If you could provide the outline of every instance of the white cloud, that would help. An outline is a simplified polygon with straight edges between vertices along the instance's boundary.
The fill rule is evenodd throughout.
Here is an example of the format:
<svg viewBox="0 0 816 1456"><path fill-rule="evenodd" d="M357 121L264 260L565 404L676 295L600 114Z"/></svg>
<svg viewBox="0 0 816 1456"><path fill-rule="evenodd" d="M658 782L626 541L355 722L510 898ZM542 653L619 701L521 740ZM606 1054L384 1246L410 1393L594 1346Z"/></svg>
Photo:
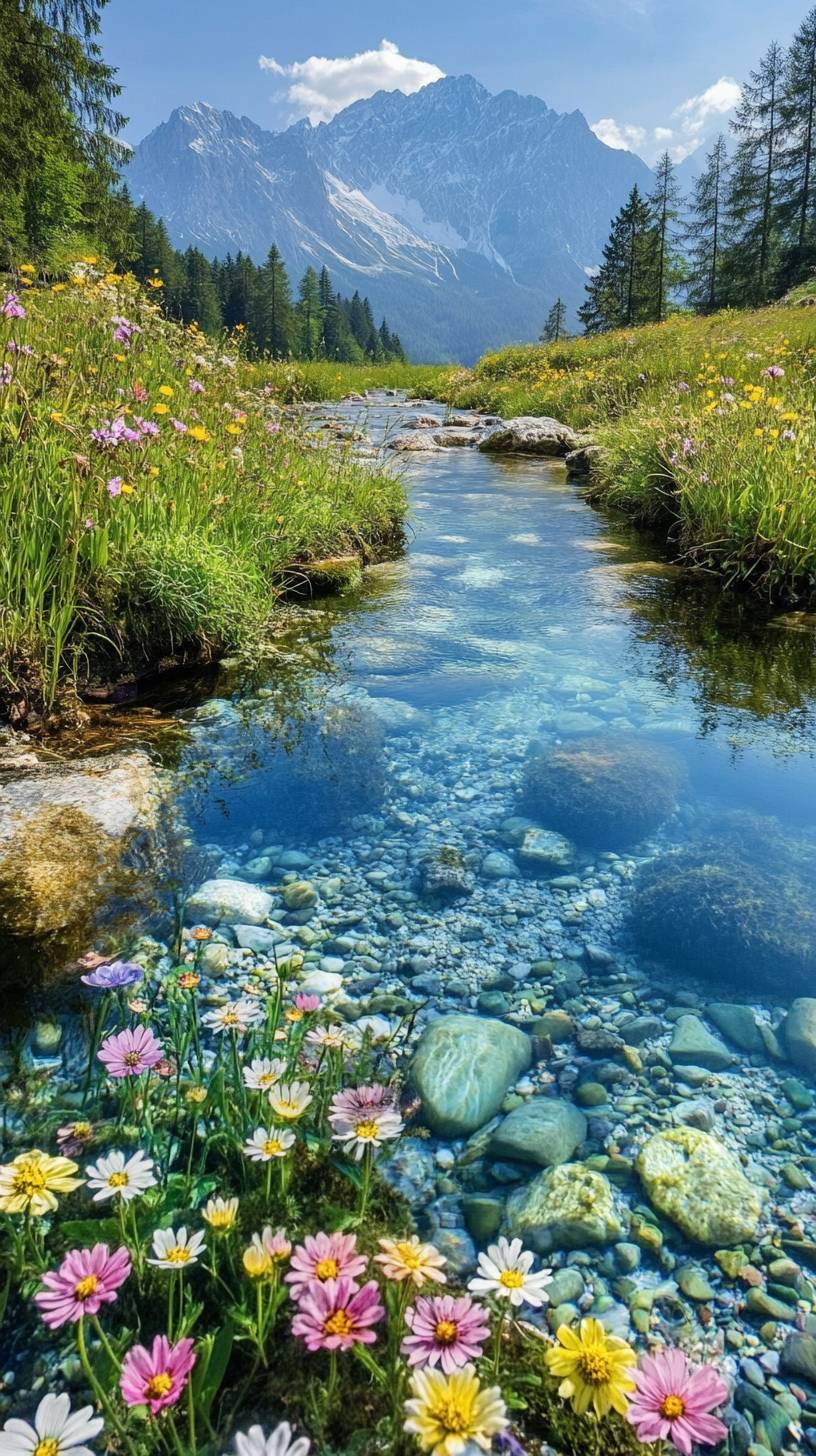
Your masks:
<svg viewBox="0 0 816 1456"><path fill-rule="evenodd" d="M284 66L272 57L259 56L259 66L270 73L287 78L289 82L286 97L300 115L307 115L313 124L329 120L339 111L356 101L370 96L379 90L400 91L410 95L444 76L444 72L432 63L402 55L397 45L384 39L378 48L349 57L328 58L316 56Z"/></svg>
<svg viewBox="0 0 816 1456"><path fill-rule="evenodd" d="M654 127L653 138L656 142L667 142L671 140L674 134L672 128L661 126Z"/></svg>
<svg viewBox="0 0 816 1456"><path fill-rule="evenodd" d="M645 128L637 125L617 122L614 118L608 117L599 120L591 125L591 129L601 141L611 148L625 150L637 150L643 146L646 141L647 135Z"/></svg>
<svg viewBox="0 0 816 1456"><path fill-rule="evenodd" d="M737 81L729 77L721 77L700 95L689 98L676 108L672 115L678 119L682 130L692 138L703 133L711 121L725 116L738 105L741 95L741 87Z"/></svg>

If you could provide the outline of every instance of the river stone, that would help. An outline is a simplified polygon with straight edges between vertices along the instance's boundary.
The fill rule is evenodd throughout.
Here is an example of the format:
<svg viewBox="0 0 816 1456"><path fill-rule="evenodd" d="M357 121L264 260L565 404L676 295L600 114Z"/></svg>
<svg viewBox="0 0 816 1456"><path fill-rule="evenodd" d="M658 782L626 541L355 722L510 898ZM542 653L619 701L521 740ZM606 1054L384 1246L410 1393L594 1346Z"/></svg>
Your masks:
<svg viewBox="0 0 816 1456"><path fill-rule="evenodd" d="M520 453L563 458L579 444L579 439L571 428L550 417L522 417L506 420L488 431L481 440L478 449L490 453Z"/></svg>
<svg viewBox="0 0 816 1456"><path fill-rule="evenodd" d="M684 774L683 764L673 753L630 735L585 735L546 749L533 745L524 765L521 792L524 811L578 843L608 851L627 848L658 827L673 812Z"/></svg>
<svg viewBox="0 0 816 1456"><path fill-rule="evenodd" d="M520 1237L542 1255L554 1249L573 1249L618 1242L625 1232L623 1221L616 1204L611 1184L603 1174L591 1170L579 1163L570 1163L542 1172L527 1185L513 1193L508 1200L506 1221L509 1234Z"/></svg>
<svg viewBox="0 0 816 1456"><path fill-rule="evenodd" d="M783 1373L807 1380L810 1384L816 1386L816 1336L806 1333L794 1332L787 1336L780 1354L780 1367Z"/></svg>
<svg viewBox="0 0 816 1456"><path fill-rule="evenodd" d="M319 897L316 889L309 881L303 880L293 882L284 886L283 893L284 903L288 911L297 911L311 908L316 905Z"/></svg>
<svg viewBox="0 0 816 1456"><path fill-rule="evenodd" d="M563 869L571 868L575 860L575 850L570 841L554 831L534 827L525 830L516 851L518 860L528 868Z"/></svg>
<svg viewBox="0 0 816 1456"><path fill-rule="evenodd" d="M233 927L237 944L241 947L249 949L261 955L272 955L275 946L286 942L289 937L282 929L272 929L257 925L237 924Z"/></svg>
<svg viewBox="0 0 816 1456"><path fill-rule="evenodd" d="M763 1053L764 1043L758 1028L755 1015L750 1007L742 1004L714 1002L708 1005L706 1014L728 1040L741 1049L749 1053Z"/></svg>
<svg viewBox="0 0 816 1456"><path fill-rule="evenodd" d="M492 1135L489 1151L491 1156L535 1163L543 1167L550 1167L567 1162L576 1149L586 1138L587 1122L582 1113L571 1103L553 1098L536 1097L514 1109L501 1123Z"/></svg>
<svg viewBox="0 0 816 1456"><path fill-rule="evenodd" d="M784 1023L784 1036L789 1056L794 1063L804 1069L812 1075L816 1075L816 998L803 997L794 1000Z"/></svg>
<svg viewBox="0 0 816 1456"><path fill-rule="evenodd" d="M498 1020L457 1014L439 1017L424 1032L412 1064L412 1080L422 1100L424 1115L434 1132L450 1137L466 1135L478 1129L498 1111L509 1088L530 1065L532 1052L530 1038L518 1029Z"/></svg>
<svg viewBox="0 0 816 1456"><path fill-rule="evenodd" d="M395 435L388 439L387 444L389 449L400 452L429 451L436 451L442 448L437 442L433 432L418 429L408 433Z"/></svg>
<svg viewBox="0 0 816 1456"><path fill-rule="evenodd" d="M636 1166L650 1203L661 1213L671 1219L689 1238L714 1248L730 1246L752 1240L755 1236L762 1204L762 1193L748 1181L733 1153L709 1133L690 1127L680 1127L654 1134L645 1143L638 1157Z"/></svg>
<svg viewBox="0 0 816 1456"><path fill-rule="evenodd" d="M56 935L82 923L102 900L126 886L132 856L138 856L151 843L160 796L160 779L155 765L145 752L133 752L75 761L70 767L51 766L4 779L0 792L0 936L17 942Z"/></svg>
<svg viewBox="0 0 816 1456"><path fill-rule="evenodd" d="M188 900L185 909L185 919L192 924L260 925L271 916L274 905L273 897L260 887L242 880L227 878L216 878L204 882Z"/></svg>
<svg viewBox="0 0 816 1456"><path fill-rule="evenodd" d="M696 1015L683 1015L677 1021L673 1038L669 1048L669 1056L674 1064L704 1067L712 1071L723 1070L730 1066L734 1059L722 1041L711 1033Z"/></svg>

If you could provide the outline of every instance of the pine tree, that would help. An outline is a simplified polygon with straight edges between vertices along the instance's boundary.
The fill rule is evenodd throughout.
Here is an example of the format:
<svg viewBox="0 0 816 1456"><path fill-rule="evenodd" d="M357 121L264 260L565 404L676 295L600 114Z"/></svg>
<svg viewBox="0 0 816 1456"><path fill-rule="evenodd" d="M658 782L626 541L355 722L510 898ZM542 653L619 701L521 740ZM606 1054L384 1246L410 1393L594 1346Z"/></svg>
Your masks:
<svg viewBox="0 0 816 1456"><path fill-rule="evenodd" d="M712 312L721 307L725 301L721 276L721 265L725 232L725 209L729 183L729 166L727 144L721 134L707 156L705 169L695 183L684 238L687 250L688 268L686 283L689 301L701 312Z"/></svg>
<svg viewBox="0 0 816 1456"><path fill-rule="evenodd" d="M306 360L313 360L320 356L322 345L322 315L319 280L315 269L311 266L306 269L300 284L297 308L298 326L298 356Z"/></svg>
<svg viewBox="0 0 816 1456"><path fill-rule="evenodd" d="M587 287L587 298L578 313L587 334L649 322L654 316L654 303L657 249L657 236L650 207L635 185L626 203L613 222L609 239L604 248L602 265Z"/></svg>
<svg viewBox="0 0 816 1456"><path fill-rule="evenodd" d="M654 291L652 310L655 321L660 322L665 318L668 291L681 280L677 249L677 230L680 207L680 194L675 172L675 166L668 152L664 152L656 167L656 186L649 198L655 228Z"/></svg>
<svg viewBox="0 0 816 1456"><path fill-rule="evenodd" d="M183 256L185 275L181 293L181 317L185 323L195 322L204 333L216 333L222 326L221 307L210 263L200 250L190 247Z"/></svg>
<svg viewBox="0 0 816 1456"><path fill-rule="evenodd" d="M282 256L277 246L273 244L262 269L259 285L259 346L275 358L284 358L292 354L294 342L293 312L289 280Z"/></svg>
<svg viewBox="0 0 816 1456"><path fill-rule="evenodd" d="M539 339L544 343L558 342L567 336L566 322L567 312L565 304L559 295L549 312Z"/></svg>
<svg viewBox="0 0 816 1456"><path fill-rule="evenodd" d="M782 150L784 56L780 47L773 43L743 89L742 97L732 128L740 139L732 170L729 199L730 237L728 267L733 303L760 304L771 298L778 259L777 201Z"/></svg>
<svg viewBox="0 0 816 1456"><path fill-rule="evenodd" d="M816 266L816 5L808 13L795 35L787 55L781 109L784 148L781 161L779 220L788 235L780 270L780 283L783 290L807 278Z"/></svg>

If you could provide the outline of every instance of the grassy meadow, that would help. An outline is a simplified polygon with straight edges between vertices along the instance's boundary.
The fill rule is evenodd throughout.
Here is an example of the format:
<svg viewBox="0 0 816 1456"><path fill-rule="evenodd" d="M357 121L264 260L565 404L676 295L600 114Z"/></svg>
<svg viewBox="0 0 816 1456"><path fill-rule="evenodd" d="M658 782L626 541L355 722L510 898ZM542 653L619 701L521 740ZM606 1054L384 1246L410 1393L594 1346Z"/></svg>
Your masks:
<svg viewBox="0 0 816 1456"><path fill-rule="evenodd" d="M816 309L804 306L777 306L754 312L725 312L710 317L674 316L661 324L542 346L516 346L484 357L473 371L454 372L438 386L450 403L494 411L502 415L552 415L589 434L603 448L593 465L591 493L643 521L667 527L675 550L694 564L713 569L771 599L805 600L816 592L816 422L813 409L816 380Z"/></svg>
<svg viewBox="0 0 816 1456"><path fill-rule="evenodd" d="M94 668L114 673L183 652L209 656L246 643L265 627L288 566L346 552L375 557L401 539L405 500L397 479L354 462L348 452L307 440L299 417L282 412L281 405L307 393L277 370L242 358L240 337L214 341L163 318L156 301L158 294L87 259L75 265L66 282L40 287L26 268L0 291L0 704L14 721L48 710Z"/></svg>
<svg viewBox="0 0 816 1456"><path fill-rule="evenodd" d="M398 362L379 364L339 364L328 361L266 361L263 367L264 376L275 388L278 397L285 403L340 400L351 394L394 389L405 391L408 396L425 399L438 398L441 390L447 387L454 371L447 365L421 365Z"/></svg>

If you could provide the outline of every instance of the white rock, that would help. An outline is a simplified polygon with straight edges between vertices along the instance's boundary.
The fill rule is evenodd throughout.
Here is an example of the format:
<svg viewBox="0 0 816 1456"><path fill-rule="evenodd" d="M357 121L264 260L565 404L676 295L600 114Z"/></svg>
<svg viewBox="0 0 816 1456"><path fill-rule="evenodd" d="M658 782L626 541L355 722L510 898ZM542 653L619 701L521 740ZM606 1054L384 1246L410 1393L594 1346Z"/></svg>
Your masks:
<svg viewBox="0 0 816 1456"><path fill-rule="evenodd" d="M217 924L222 923L231 925L258 926L270 917L274 904L273 897L257 886L238 879L221 878L205 881L191 896L186 905L185 918L191 923Z"/></svg>
<svg viewBox="0 0 816 1456"><path fill-rule="evenodd" d="M307 973L299 985L302 992L328 996L334 995L343 989L343 977L339 974L316 969Z"/></svg>

